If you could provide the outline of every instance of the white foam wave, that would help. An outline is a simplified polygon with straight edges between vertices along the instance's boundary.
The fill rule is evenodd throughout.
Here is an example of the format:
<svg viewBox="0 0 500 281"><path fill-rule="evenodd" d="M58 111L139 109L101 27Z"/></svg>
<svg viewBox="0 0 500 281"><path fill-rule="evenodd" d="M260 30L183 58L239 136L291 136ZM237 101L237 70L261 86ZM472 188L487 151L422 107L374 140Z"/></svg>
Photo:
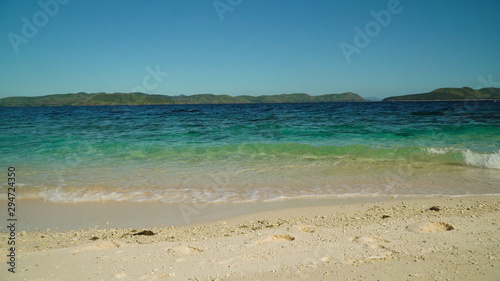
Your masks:
<svg viewBox="0 0 500 281"><path fill-rule="evenodd" d="M446 153L451 151L453 149L447 148L440 148L430 147L432 148L427 148L427 151L432 154L446 154Z"/></svg>
<svg viewBox="0 0 500 281"><path fill-rule="evenodd" d="M469 149L446 148L442 148L430 147L432 148L427 148L427 152L432 154L443 155L449 153L459 153L463 156L464 160L464 164L470 166L484 168L496 169L500 169L500 151L493 153L484 153L474 152Z"/></svg>
<svg viewBox="0 0 500 281"><path fill-rule="evenodd" d="M465 159L465 163L468 165L472 166L485 168L500 169L500 149L498 152L490 154L479 153L473 152L467 149L468 150L462 151L462 153Z"/></svg>

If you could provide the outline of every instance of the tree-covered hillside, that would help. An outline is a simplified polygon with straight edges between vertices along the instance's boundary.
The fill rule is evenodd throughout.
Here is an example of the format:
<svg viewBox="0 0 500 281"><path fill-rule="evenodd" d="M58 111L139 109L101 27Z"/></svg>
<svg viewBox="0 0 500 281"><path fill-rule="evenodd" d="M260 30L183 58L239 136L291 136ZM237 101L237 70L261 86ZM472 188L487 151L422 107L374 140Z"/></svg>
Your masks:
<svg viewBox="0 0 500 281"><path fill-rule="evenodd" d="M350 92L341 94L331 94L316 96L311 96L307 94L289 94L258 96L234 96L224 95L202 94L186 96L182 95L178 96L156 95L152 95L141 93L91 93L61 94L33 97L11 97L0 99L0 106L5 107L26 107L49 106L89 106L112 105L149 105L172 104L210 104L265 103L281 103L336 102L363 102L368 101L356 94Z"/></svg>

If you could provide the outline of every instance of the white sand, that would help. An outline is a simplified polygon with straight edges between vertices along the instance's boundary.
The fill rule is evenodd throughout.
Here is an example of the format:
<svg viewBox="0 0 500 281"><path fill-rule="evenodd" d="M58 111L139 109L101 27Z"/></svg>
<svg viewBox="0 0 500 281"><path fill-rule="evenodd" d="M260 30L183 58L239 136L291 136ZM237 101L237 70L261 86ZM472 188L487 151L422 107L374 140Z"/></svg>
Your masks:
<svg viewBox="0 0 500 281"><path fill-rule="evenodd" d="M0 279L5 280L475 280L500 280L500 196L479 196L475 197L410 199L396 198L380 202L273 210L230 218L215 222L183 227L147 228L156 234L151 236L134 235L145 229L92 229L61 232L47 231L17 232L16 274L7 273L6 254L1 256ZM0 236L2 251L6 253L7 233L3 232ZM439 206L439 211L428 210L433 206Z"/></svg>

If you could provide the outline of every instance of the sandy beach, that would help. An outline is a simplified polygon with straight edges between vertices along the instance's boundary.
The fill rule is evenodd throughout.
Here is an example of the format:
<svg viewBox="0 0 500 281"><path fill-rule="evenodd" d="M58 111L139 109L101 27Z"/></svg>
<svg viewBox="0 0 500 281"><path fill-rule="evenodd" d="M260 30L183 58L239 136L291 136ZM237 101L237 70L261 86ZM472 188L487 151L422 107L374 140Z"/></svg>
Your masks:
<svg viewBox="0 0 500 281"><path fill-rule="evenodd" d="M20 231L16 233L16 262L15 273L8 272L7 244L9 235L3 227L0 234L2 248L1 267L3 280L497 280L500 276L500 196L476 196L470 197L388 198L362 198L338 200L313 200L283 202L249 204L242 213L226 213L225 218L182 226L135 228L103 227ZM134 207L125 208L126 204L98 203L114 207L114 214L131 215L129 223L140 227L141 221ZM101 208L100 212L86 213L86 219L117 218L110 213L111 208ZM64 210L64 204L45 204L37 205L40 215L50 208ZM157 219L163 215L157 211L160 205L145 204L140 207L142 212L157 212ZM77 213L90 204L69 205ZM25 219L33 219L34 213L24 212ZM82 216L74 216L73 221L85 220ZM255 212L259 205L263 206L260 212ZM112 225L119 225L118 220ZM200 210L200 214L208 211Z"/></svg>

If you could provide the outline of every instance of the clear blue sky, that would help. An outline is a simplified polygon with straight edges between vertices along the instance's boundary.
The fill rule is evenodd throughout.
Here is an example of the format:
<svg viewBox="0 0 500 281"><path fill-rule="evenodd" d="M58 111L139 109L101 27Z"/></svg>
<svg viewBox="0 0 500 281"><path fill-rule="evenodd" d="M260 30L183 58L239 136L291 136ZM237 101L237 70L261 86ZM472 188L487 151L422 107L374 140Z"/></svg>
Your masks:
<svg viewBox="0 0 500 281"><path fill-rule="evenodd" d="M370 11L388 10L388 5L397 5L395 0L360 1L302 0L265 1L261 0L219 0L232 10L217 12L213 0L100 1L94 0L58 0L25 1L0 0L0 97L13 96L34 96L51 94L83 92L130 92L134 89L147 88L146 92L172 95L205 93L239 95L261 95L302 92L314 95L352 91L366 97L373 96L384 97L394 95L425 92L441 87L473 87L499 86L500 80L500 1L401 0L387 25L369 23L375 20ZM368 24L372 36L368 45L360 39L357 48L355 43L356 27L363 31ZM340 46L343 42L359 49L347 60ZM48 3L46 10L38 3ZM159 73L150 75L158 69Z"/></svg>

